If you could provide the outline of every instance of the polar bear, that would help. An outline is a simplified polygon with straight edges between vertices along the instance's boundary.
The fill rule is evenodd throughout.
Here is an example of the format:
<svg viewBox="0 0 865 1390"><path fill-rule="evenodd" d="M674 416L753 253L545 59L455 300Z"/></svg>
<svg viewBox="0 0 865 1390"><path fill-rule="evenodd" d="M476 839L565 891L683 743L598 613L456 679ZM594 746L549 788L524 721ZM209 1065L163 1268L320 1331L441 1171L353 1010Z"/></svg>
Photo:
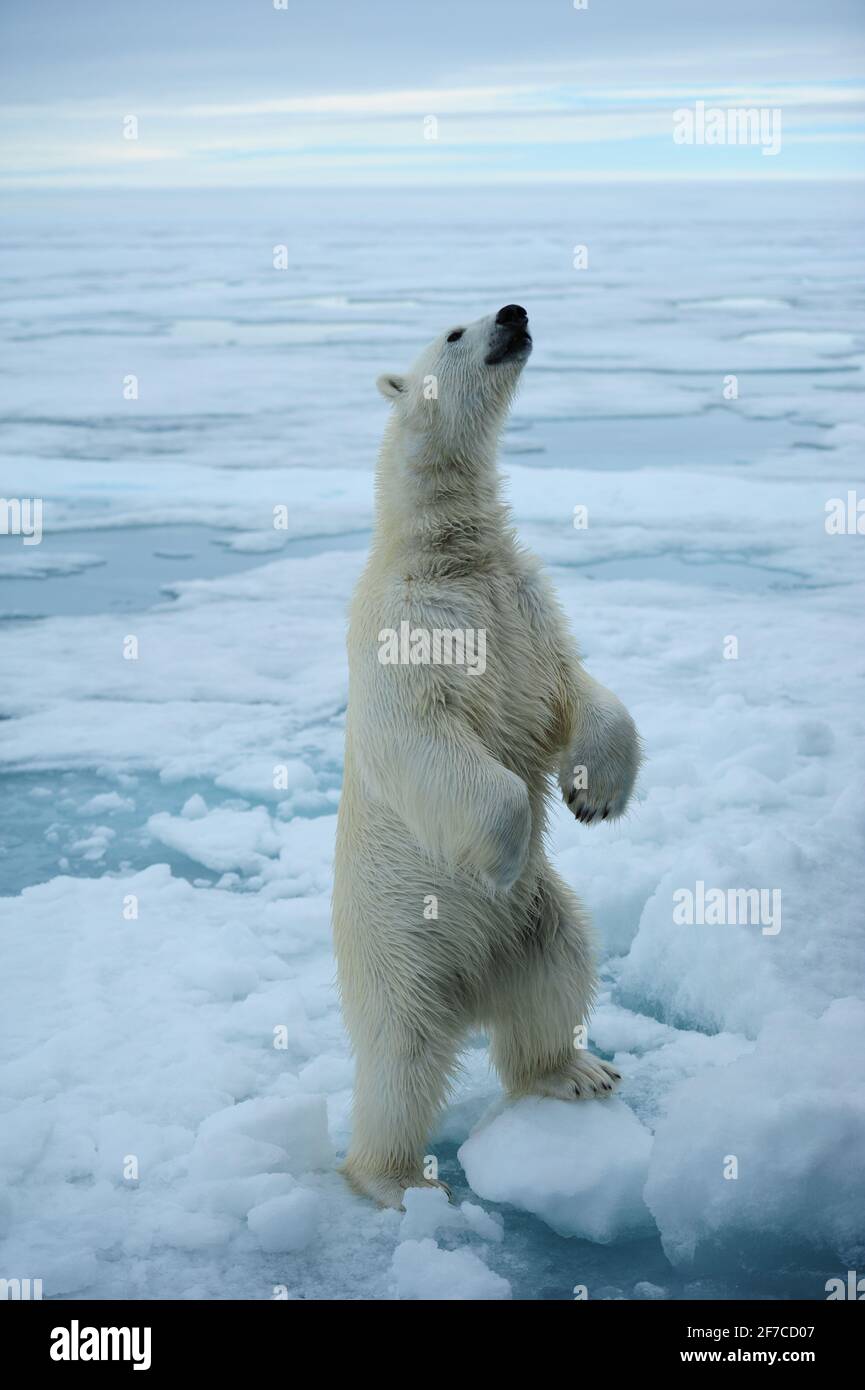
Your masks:
<svg viewBox="0 0 865 1390"><path fill-rule="evenodd" d="M376 383L393 406L379 458L374 536L368 562L353 598L348 636L349 682L344 783L338 818L333 913L339 984L356 1063L352 1142L343 1170L354 1189L399 1209L406 1187L424 1185L424 1149L456 1068L461 1044L470 1028L488 1032L492 1059L507 1093L581 1100L609 1095L621 1078L613 1068L575 1045L575 1030L587 1020L597 983L591 930L580 902L551 866L544 849L546 808L554 774L571 812L585 824L622 815L641 760L635 723L619 700L586 673L556 598L536 559L517 543L501 494L496 462L498 436L532 344L525 309L509 304L498 312L440 334L406 375L388 373Z"/></svg>

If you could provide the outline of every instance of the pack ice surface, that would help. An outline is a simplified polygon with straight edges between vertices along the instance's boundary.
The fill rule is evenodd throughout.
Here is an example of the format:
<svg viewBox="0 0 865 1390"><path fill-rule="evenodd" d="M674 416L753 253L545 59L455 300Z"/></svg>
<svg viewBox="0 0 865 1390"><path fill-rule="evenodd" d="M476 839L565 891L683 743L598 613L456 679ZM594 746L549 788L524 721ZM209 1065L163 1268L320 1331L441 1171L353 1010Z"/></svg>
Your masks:
<svg viewBox="0 0 865 1390"><path fill-rule="evenodd" d="M593 187L501 194L316 195L21 196L4 287L3 497L43 500L43 541L0 537L3 995L0 1276L43 1280L45 1297L568 1298L771 1296L815 1298L864 1258L863 749L862 536L855 528L865 438L859 194L755 184L662 189ZM622 825L581 828L563 811L552 832L557 864L591 908L605 947L604 988L588 1041L625 1074L621 1099L579 1107L531 1100L505 1109L478 1036L431 1149L456 1198L412 1193L406 1213L380 1212L348 1192L335 1169L347 1141L352 1070L334 989L327 902L346 695L343 619L371 523L371 470L385 415L373 377L406 364L437 331L512 301L529 307L536 347L502 449L518 529L550 566L591 670L633 710L649 751L636 806ZM588 268L574 269L574 245L588 246ZM826 529L833 498L846 523Z"/></svg>

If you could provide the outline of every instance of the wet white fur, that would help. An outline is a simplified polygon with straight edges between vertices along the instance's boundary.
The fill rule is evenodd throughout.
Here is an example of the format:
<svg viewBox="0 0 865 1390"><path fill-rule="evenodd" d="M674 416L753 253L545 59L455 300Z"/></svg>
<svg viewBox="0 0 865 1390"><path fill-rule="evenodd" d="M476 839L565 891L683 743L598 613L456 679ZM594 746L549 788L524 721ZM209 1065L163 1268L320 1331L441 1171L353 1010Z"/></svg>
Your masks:
<svg viewBox="0 0 865 1390"><path fill-rule="evenodd" d="M431 344L408 374L382 377L378 386L393 403L378 466L376 524L371 554L352 603L348 643L350 676L344 784L338 826L334 896L334 929L344 1013L356 1056L353 1138L344 1171L354 1187L386 1205L399 1206L405 1187L423 1182L423 1158L468 1029L488 1030L493 1063L510 1094L540 1093L574 1100L608 1095L617 1078L611 1068L574 1047L574 1028L587 1020L596 981L591 932L578 899L549 864L544 848L545 806L556 776L566 800L573 794L573 767L586 766L589 786L570 802L583 819L623 813L641 760L636 730L622 703L585 673L554 593L535 558L519 546L500 498L496 444L526 356L488 365L485 360L501 334L492 315L470 325L457 343L447 343L448 329ZM380 664L379 633L405 620L414 628L486 629L486 671L472 676L464 666ZM437 901L437 918L423 915L432 895Z"/></svg>

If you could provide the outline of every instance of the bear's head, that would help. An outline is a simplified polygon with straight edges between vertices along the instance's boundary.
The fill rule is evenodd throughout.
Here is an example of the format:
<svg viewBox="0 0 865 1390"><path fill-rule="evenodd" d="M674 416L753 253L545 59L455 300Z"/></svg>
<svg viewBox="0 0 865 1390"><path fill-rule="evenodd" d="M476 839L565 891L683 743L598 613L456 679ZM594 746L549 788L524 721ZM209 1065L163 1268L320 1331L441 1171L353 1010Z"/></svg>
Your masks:
<svg viewBox="0 0 865 1390"><path fill-rule="evenodd" d="M439 456L464 454L496 437L532 346L526 310L518 305L509 305L466 326L459 325L447 329L428 346L407 374L386 373L377 380L378 390L393 403L395 424L432 443Z"/></svg>

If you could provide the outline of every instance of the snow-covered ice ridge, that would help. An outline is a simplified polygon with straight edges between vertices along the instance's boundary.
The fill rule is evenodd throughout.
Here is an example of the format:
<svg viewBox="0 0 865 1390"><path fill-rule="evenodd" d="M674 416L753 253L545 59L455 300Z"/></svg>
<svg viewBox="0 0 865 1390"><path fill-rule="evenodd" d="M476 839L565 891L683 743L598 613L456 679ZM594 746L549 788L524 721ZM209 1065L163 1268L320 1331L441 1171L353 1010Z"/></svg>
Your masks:
<svg viewBox="0 0 865 1390"><path fill-rule="evenodd" d="M825 1298L825 1283L865 1260L864 1117L862 535L826 533L826 501L865 493L859 193L748 186L602 189L486 194L479 212L460 193L253 195L243 198L20 196L4 291L3 496L44 499L45 550L0 535L0 688L2 990L0 1277L42 1278L46 1296L476 1299L772 1296ZM405 1215L378 1211L348 1192L334 1169L347 1141L352 1070L334 988L328 905L346 690L344 615L371 520L371 469L386 410L371 385L378 371L403 366L433 333L514 300L529 307L536 347L503 449L509 492L520 533L549 563L591 669L633 710L649 752L637 804L621 826L582 828L563 811L551 831L557 865L590 906L607 955L590 1041L626 1078L618 1099L573 1107L533 1099L505 1109L481 1037L470 1040L463 1074L431 1149L455 1194L412 1192ZM782 928L674 921L674 893L709 888L779 890ZM120 594L101 533L145 526ZM222 538L208 566L186 544L192 526ZM44 600L14 617L22 583ZM572 268L576 244L588 246L588 269ZM289 270L272 266L285 243Z"/></svg>

